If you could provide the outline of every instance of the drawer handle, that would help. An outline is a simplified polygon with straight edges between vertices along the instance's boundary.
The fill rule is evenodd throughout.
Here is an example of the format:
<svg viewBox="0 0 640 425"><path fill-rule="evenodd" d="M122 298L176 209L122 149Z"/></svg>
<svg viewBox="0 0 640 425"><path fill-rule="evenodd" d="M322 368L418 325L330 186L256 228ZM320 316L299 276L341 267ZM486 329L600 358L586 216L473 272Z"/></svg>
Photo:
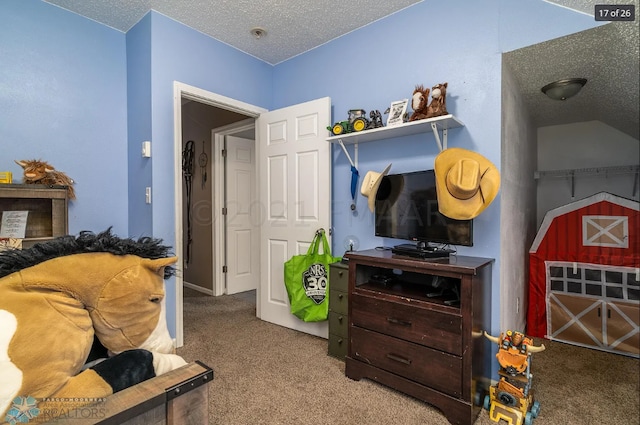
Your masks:
<svg viewBox="0 0 640 425"><path fill-rule="evenodd" d="M343 272L341 271L339 271L338 274L341 278L343 276Z"/></svg>
<svg viewBox="0 0 640 425"><path fill-rule="evenodd" d="M343 294L339 294L338 297L341 301L343 298Z"/></svg>
<svg viewBox="0 0 640 425"><path fill-rule="evenodd" d="M390 317L388 317L387 320L390 324L391 323L403 326L411 326L412 324L410 321L406 321Z"/></svg>
<svg viewBox="0 0 640 425"><path fill-rule="evenodd" d="M343 341L342 337L341 339L340 337L337 341L338 345L341 345Z"/></svg>
<svg viewBox="0 0 640 425"><path fill-rule="evenodd" d="M341 324L343 320L343 316L339 316L338 319L338 320Z"/></svg>
<svg viewBox="0 0 640 425"><path fill-rule="evenodd" d="M385 356L389 359L408 365L411 365L411 360L394 354L390 353Z"/></svg>

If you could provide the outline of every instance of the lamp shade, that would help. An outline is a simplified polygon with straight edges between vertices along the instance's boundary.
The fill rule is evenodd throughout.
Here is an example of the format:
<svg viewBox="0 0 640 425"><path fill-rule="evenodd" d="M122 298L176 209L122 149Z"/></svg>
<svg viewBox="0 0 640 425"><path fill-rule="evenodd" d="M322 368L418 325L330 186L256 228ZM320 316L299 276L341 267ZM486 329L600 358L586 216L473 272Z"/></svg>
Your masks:
<svg viewBox="0 0 640 425"><path fill-rule="evenodd" d="M583 78L572 78L570 79L564 79L553 82L542 87L541 91L550 98L556 100L565 100L577 94L582 88L586 84L587 80Z"/></svg>

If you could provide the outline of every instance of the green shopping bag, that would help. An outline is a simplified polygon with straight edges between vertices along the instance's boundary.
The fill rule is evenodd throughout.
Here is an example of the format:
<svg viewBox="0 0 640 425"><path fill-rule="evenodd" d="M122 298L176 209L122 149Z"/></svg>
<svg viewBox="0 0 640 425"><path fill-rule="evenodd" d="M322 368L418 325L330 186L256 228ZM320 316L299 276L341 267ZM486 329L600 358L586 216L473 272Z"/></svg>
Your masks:
<svg viewBox="0 0 640 425"><path fill-rule="evenodd" d="M315 322L327 320L328 312L329 284L329 264L342 260L341 257L333 257L323 229L319 229L316 233L308 250L305 255L295 255L284 264L284 278L292 314L306 322ZM319 253L320 244L322 240L323 254Z"/></svg>

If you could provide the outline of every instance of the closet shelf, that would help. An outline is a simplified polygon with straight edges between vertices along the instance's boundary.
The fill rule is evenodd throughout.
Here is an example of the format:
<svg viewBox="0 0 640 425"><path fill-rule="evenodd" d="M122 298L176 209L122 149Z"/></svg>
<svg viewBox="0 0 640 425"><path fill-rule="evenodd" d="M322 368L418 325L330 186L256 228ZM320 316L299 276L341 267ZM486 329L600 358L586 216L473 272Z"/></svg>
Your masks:
<svg viewBox="0 0 640 425"><path fill-rule="evenodd" d="M597 167L574 169L540 171L534 172L534 179L549 178L561 178L592 175L602 175L604 176L617 174L631 174L638 173L640 169L640 165L629 165L625 166L617 166Z"/></svg>

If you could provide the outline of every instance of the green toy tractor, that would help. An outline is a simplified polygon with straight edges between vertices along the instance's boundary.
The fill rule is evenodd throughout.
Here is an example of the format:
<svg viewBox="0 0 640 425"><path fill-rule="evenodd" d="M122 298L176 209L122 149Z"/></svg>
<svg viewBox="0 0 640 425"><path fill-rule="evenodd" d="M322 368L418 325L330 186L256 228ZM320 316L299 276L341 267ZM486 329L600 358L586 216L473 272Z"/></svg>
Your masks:
<svg viewBox="0 0 640 425"><path fill-rule="evenodd" d="M339 135L353 132L357 132L362 131L368 128L370 124L368 119L366 117L366 111L362 109L352 109L348 111L348 120L338 122L331 126L326 128L334 135Z"/></svg>

